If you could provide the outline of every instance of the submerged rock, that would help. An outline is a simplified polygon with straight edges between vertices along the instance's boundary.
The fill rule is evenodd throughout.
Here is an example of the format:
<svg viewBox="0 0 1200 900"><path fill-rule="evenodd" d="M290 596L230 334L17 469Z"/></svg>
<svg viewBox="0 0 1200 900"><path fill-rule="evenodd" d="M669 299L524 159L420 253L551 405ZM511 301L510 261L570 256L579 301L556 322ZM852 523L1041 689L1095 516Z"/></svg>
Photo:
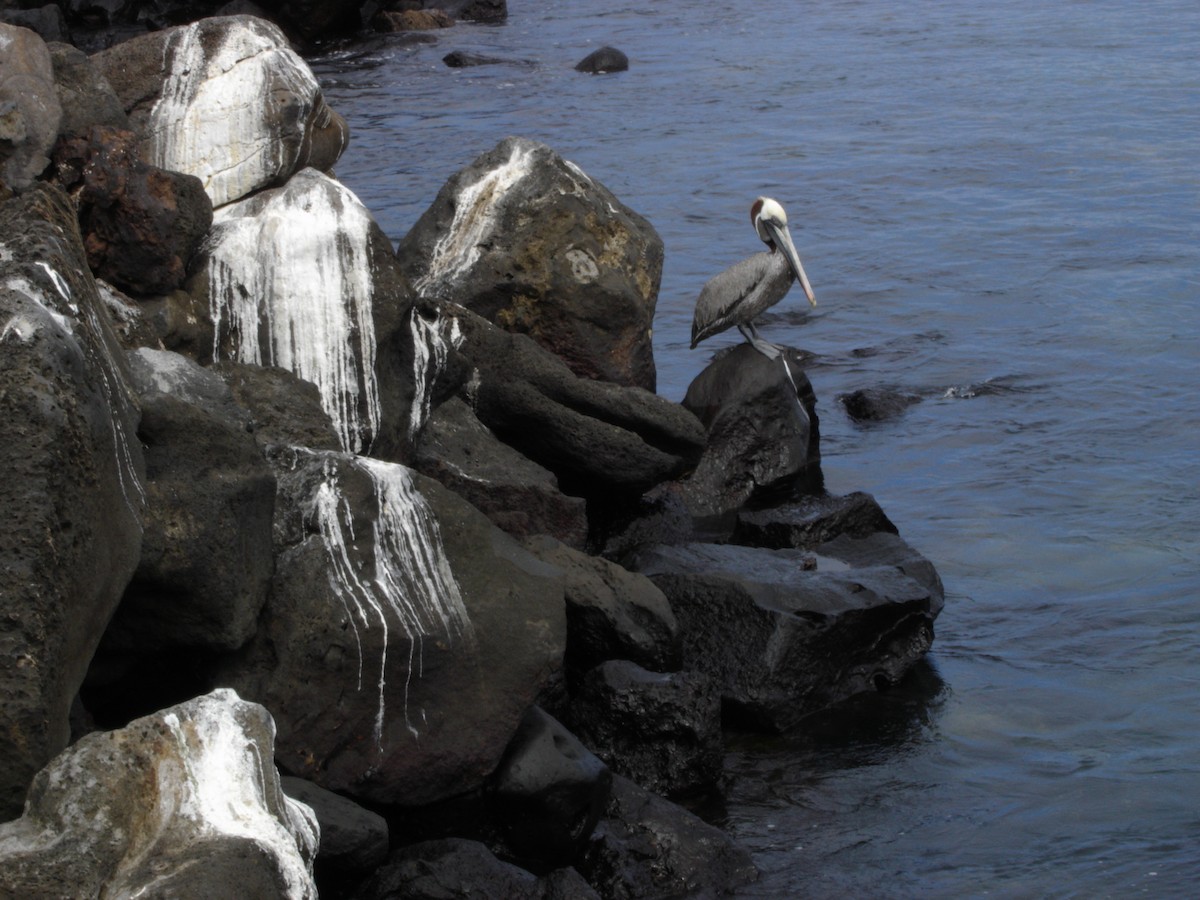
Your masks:
<svg viewBox="0 0 1200 900"><path fill-rule="evenodd" d="M332 790L375 803L418 806L477 789L496 766L526 709L560 666L565 636L561 575L528 554L460 498L402 466L346 454L281 448L273 455L279 486L276 508L276 575L259 631L244 653L227 665L220 680L271 708L278 726L278 757L283 768Z"/></svg>
<svg viewBox="0 0 1200 900"><path fill-rule="evenodd" d="M522 138L508 138L451 178L399 246L398 256L412 284L423 297L458 303L510 331L527 334L562 359L578 376L654 390L656 378L650 337L663 259L663 244L651 225L588 175L544 145Z"/></svg>
<svg viewBox="0 0 1200 900"><path fill-rule="evenodd" d="M0 827L0 895L15 897L103 896L317 898L311 871L318 840L318 827L311 809L284 796L271 756L274 735L270 716L263 707L241 701L233 691L220 690L109 732L90 734L58 757L35 777L23 817Z"/></svg>
<svg viewBox="0 0 1200 900"><path fill-rule="evenodd" d="M39 184L0 206L0 419L5 423L0 458L6 476L0 481L0 604L0 711L0 820L17 813L32 775L68 744L68 712L104 630L138 563L142 538L144 461L136 433L138 413L125 377L123 355L87 267L70 202L59 189Z"/></svg>
<svg viewBox="0 0 1200 900"><path fill-rule="evenodd" d="M629 70L629 61L627 55L618 49L610 46L604 46L590 53L575 66L576 71L592 74L602 74Z"/></svg>
<svg viewBox="0 0 1200 900"><path fill-rule="evenodd" d="M162 168L194 175L200 179L216 208L281 181L304 168L328 169L339 157L349 138L345 121L325 104L315 76L274 24L250 16L206 18L192 24L145 34L93 55L94 63L116 92L141 139L144 160Z"/></svg>
<svg viewBox="0 0 1200 900"><path fill-rule="evenodd" d="M838 398L851 418L858 422L881 421L897 417L910 406L920 402L920 396L886 388L868 388L854 391Z"/></svg>

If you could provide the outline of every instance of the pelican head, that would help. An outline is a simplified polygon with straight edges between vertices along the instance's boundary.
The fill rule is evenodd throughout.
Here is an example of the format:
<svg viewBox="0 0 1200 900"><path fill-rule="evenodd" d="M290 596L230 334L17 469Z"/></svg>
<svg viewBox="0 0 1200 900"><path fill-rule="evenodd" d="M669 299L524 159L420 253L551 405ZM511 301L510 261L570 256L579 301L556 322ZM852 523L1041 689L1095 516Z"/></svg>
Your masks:
<svg viewBox="0 0 1200 900"><path fill-rule="evenodd" d="M805 293L810 305L816 307L816 299L790 235L787 225L787 217L782 205L772 198L758 196L751 208L751 218L759 238L766 243L772 252L779 251L783 254Z"/></svg>

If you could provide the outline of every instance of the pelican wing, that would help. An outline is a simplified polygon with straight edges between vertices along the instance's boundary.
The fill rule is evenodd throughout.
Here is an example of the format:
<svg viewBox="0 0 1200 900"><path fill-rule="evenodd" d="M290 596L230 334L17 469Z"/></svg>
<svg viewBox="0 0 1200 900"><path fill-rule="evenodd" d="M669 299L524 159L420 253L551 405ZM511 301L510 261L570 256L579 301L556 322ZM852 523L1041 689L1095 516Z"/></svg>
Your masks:
<svg viewBox="0 0 1200 900"><path fill-rule="evenodd" d="M707 282L702 289L697 301L692 328L692 348L706 338L736 325L749 322L764 310L775 304L787 293L792 281L792 271L781 253L760 252L736 263Z"/></svg>

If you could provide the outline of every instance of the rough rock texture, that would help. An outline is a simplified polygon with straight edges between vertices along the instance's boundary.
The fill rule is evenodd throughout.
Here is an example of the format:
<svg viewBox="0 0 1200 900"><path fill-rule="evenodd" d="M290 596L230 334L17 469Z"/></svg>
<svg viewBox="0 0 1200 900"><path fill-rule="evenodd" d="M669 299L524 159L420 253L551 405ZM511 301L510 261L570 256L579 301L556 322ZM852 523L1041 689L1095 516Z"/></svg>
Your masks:
<svg viewBox="0 0 1200 900"><path fill-rule="evenodd" d="M497 65L532 66L536 64L531 60L525 59L497 57L465 51L457 50L446 54L443 58L443 63L449 68L464 68Z"/></svg>
<svg viewBox="0 0 1200 900"><path fill-rule="evenodd" d="M68 712L102 633L136 567L140 552L144 465L136 434L137 416L125 378L119 345L106 321L94 281L89 276L70 201L57 189L39 185L0 206L0 420L4 423L0 459L5 476L0 482L0 633L0 819L17 814L30 777L68 742Z"/></svg>
<svg viewBox="0 0 1200 900"><path fill-rule="evenodd" d="M593 74L602 74L629 70L629 61L627 55L623 52L610 46L604 46L590 53L574 67L578 71Z"/></svg>
<svg viewBox="0 0 1200 900"><path fill-rule="evenodd" d="M38 8L18 9L6 8L0 9L0 21L34 31L46 42L69 40L65 18L61 9L56 5L48 3Z"/></svg>
<svg viewBox="0 0 1200 900"><path fill-rule="evenodd" d="M455 21L443 11L435 10L426 10L382 11L373 18L372 23L376 31L389 32L426 31L452 27Z"/></svg>
<svg viewBox="0 0 1200 900"><path fill-rule="evenodd" d="M543 560L564 570L566 581L567 647L565 660L569 676L580 676L607 659L627 659L653 671L671 671L679 667L681 638L678 624L665 596L650 580L604 559L585 554L546 538L536 538L525 542L525 547Z"/></svg>
<svg viewBox="0 0 1200 900"><path fill-rule="evenodd" d="M89 735L54 760L35 777L23 818L0 826L0 895L11 897L172 897L177 898L248 897L315 898L311 867L319 836L313 811L283 795L271 757L273 731L270 715L260 706L241 701L232 691L218 691L113 731Z"/></svg>
<svg viewBox="0 0 1200 900"><path fill-rule="evenodd" d="M502 831L505 846L522 862L541 871L569 864L590 837L606 805L611 787L611 774L606 766L557 720L535 705L525 714L490 783L490 805Z"/></svg>
<svg viewBox="0 0 1200 900"><path fill-rule="evenodd" d="M690 385L682 404L696 415L707 429L708 439L703 457L685 484L683 495L694 516L714 516L733 510L750 501L805 487L806 479L819 476L819 442L814 393L801 367L804 355L788 347L778 359L771 360L745 342L718 356Z"/></svg>
<svg viewBox="0 0 1200 900"><path fill-rule="evenodd" d="M649 791L667 796L682 796L709 790L718 784L723 768L720 694L711 678L699 672L654 673L626 660L609 660L586 674L571 704L568 722L580 739L616 773L630 779Z"/></svg>
<svg viewBox="0 0 1200 900"><path fill-rule="evenodd" d="M0 23L0 180L16 190L24 189L47 167L50 150L57 136L62 115L62 108L55 88L53 67L48 49L42 38L29 29Z"/></svg>
<svg viewBox="0 0 1200 900"><path fill-rule="evenodd" d="M838 398L845 408L849 416L856 421L862 422L883 421L897 417L910 406L920 402L920 396L887 388L865 388L843 395Z"/></svg>
<svg viewBox="0 0 1200 900"><path fill-rule="evenodd" d="M293 176L286 185L221 209L194 265L198 273L188 287L195 298L194 317L212 322L211 358L284 368L316 385L345 449L404 459L413 434L414 358L427 351L425 345L415 346L410 314L411 294L393 256L390 243L357 197L338 182L310 168Z"/></svg>
<svg viewBox="0 0 1200 900"><path fill-rule="evenodd" d="M177 354L144 349L129 354L130 370L143 413L138 435L145 449L147 510L141 560L134 578L107 633L105 646L135 651L144 647L159 652L171 646L233 651L253 636L274 569L272 530L276 482L251 433L251 417L240 408L220 376Z"/></svg>
<svg viewBox="0 0 1200 900"><path fill-rule="evenodd" d="M528 871L497 859L485 845L476 841L452 838L414 844L393 853L386 864L354 895L355 900L446 900L450 898L468 898L472 900L590 900L599 897L573 869L557 870L540 879Z"/></svg>
<svg viewBox="0 0 1200 900"><path fill-rule="evenodd" d="M656 380L651 342L651 332L663 258L662 242L650 224L590 177L545 146L523 138L508 138L451 178L399 246L398 255L406 273L421 296L461 304L510 331L528 334L564 361L579 376L654 390Z"/></svg>
<svg viewBox="0 0 1200 900"><path fill-rule="evenodd" d="M479 788L498 762L522 715L561 664L565 635L561 575L525 552L465 502L437 484L398 465L338 453L280 449L273 458L280 484L276 507L277 562L273 589L257 634L242 657L229 665L221 680L272 709L279 728L277 751L280 765L323 786L370 802L417 806Z"/></svg>
<svg viewBox="0 0 1200 900"><path fill-rule="evenodd" d="M758 874L748 852L734 844L725 834L678 806L644 790L623 777L615 776L608 808L577 868L603 898L719 897L756 880Z"/></svg>
<svg viewBox="0 0 1200 900"><path fill-rule="evenodd" d="M322 874L367 876L382 864L388 856L388 827L385 818L346 798L299 778L285 776L280 778L281 788L287 796L308 806L313 812L319 825L320 845L316 858L316 870L319 881Z"/></svg>
<svg viewBox="0 0 1200 900"><path fill-rule="evenodd" d="M943 604L942 586L932 566L895 534L881 532L863 538L839 537L803 552L705 544L658 548L641 554L636 567L651 577L669 599L683 630L684 668L707 673L717 681L728 715L743 725L785 731L806 716L854 694L881 688L898 680L928 650L933 638L933 623Z"/></svg>
<svg viewBox="0 0 1200 900"><path fill-rule="evenodd" d="M92 56L93 61L115 90L140 137L144 160L163 168L198 176L216 207L283 180L307 166L323 170L333 166L348 141L346 122L325 104L314 75L276 26L250 16L208 18L190 25L145 34Z"/></svg>
<svg viewBox="0 0 1200 900"><path fill-rule="evenodd" d="M250 413L254 437L264 449L274 445L293 445L315 450L340 450L340 439L328 414L322 407L320 392L314 384L302 380L286 369L222 361L210 369L220 375L238 403Z"/></svg>
<svg viewBox="0 0 1200 900"><path fill-rule="evenodd" d="M51 56L56 89L63 110L58 135L68 137L85 133L93 126L98 125L128 130L129 122L119 99L106 79L97 70L87 55L77 48L67 43L55 43L47 45Z"/></svg>
<svg viewBox="0 0 1200 900"><path fill-rule="evenodd" d="M507 0L400 0L387 5L398 8L417 8L431 10L440 10L456 20L487 22L499 22L507 17Z"/></svg>
<svg viewBox="0 0 1200 900"><path fill-rule="evenodd" d="M212 206L198 178L148 165L140 160L134 133L96 125L85 133L59 142L54 151L56 179L71 195L78 210L80 227L92 272L122 290L136 294L163 294L183 286L189 261L212 223Z"/></svg>
<svg viewBox="0 0 1200 900"><path fill-rule="evenodd" d="M678 405L644 390L576 377L561 361L525 335L509 334L464 309L448 305L440 315L439 331L448 336L445 373L458 372L462 385L461 392L476 414L501 440L556 474L565 493L586 497L637 494L690 468L697 460L703 447L703 428L694 416Z"/></svg>
<svg viewBox="0 0 1200 900"><path fill-rule="evenodd" d="M452 397L434 411L422 432L414 458L415 468L438 481L469 501L497 525L513 536L550 535L577 549L584 546L588 530L585 501L562 493L553 474L503 443L481 423L464 401Z"/></svg>
<svg viewBox="0 0 1200 900"><path fill-rule="evenodd" d="M867 537L877 532L898 534L898 530L871 495L861 492L854 492L843 496L824 494L803 497L789 504L761 510L743 510L738 515L731 542L744 545L777 549L813 547L842 535L854 538Z"/></svg>

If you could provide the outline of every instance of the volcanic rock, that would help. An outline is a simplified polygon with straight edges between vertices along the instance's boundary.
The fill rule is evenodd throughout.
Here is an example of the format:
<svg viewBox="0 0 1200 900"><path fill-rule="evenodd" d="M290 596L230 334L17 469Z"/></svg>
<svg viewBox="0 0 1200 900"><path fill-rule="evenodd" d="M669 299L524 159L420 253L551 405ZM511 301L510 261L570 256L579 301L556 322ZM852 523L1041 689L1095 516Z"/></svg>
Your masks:
<svg viewBox="0 0 1200 900"><path fill-rule="evenodd" d="M568 865L589 838L607 803L611 786L611 774L606 766L560 723L535 705L524 716L491 781L489 792L491 809L500 825L506 846L518 859L539 870Z"/></svg>
<svg viewBox="0 0 1200 900"><path fill-rule="evenodd" d="M22 818L0 826L0 895L11 897L155 896L184 898L245 897L317 898L310 871L318 842L317 821L309 808L284 796L271 758L273 731L270 715L262 707L241 701L233 691L217 691L112 731L89 734L36 774Z"/></svg>
<svg viewBox="0 0 1200 900"><path fill-rule="evenodd" d="M896 535L882 532L862 538L841 536L806 550L772 550L700 543L642 552L635 565L666 594L683 630L683 668L707 673L716 680L729 716L736 724L781 731L795 726L803 717L860 692L878 690L895 682L926 653L933 639L933 622L943 605L943 588L932 566Z"/></svg>
<svg viewBox="0 0 1200 900"><path fill-rule="evenodd" d="M94 55L91 59L116 92L140 137L143 158L157 167L199 176L215 208L281 181L308 166L323 170L332 167L349 140L345 121L325 104L315 76L275 25L248 15L212 18L136 37Z"/></svg>
<svg viewBox="0 0 1200 900"><path fill-rule="evenodd" d="M586 674L571 704L568 722L582 740L616 773L630 779L649 791L667 796L689 795L712 789L719 781L723 766L723 744L721 728L721 697L711 677L698 672L657 673L648 671L628 660L609 660Z"/></svg>
<svg viewBox="0 0 1200 900"><path fill-rule="evenodd" d="M602 74L629 70L629 61L627 55L623 52L610 46L604 46L590 53L575 66L576 71L592 74Z"/></svg>
<svg viewBox="0 0 1200 900"><path fill-rule="evenodd" d="M272 456L279 484L276 506L276 575L258 632L244 653L228 663L219 680L271 708L279 728L278 756L281 766L322 786L372 803L418 806L477 789L497 765L524 712L561 665L565 636L561 574L530 556L468 504L433 481L396 464L338 453L279 447Z"/></svg>
<svg viewBox="0 0 1200 900"><path fill-rule="evenodd" d="M399 246L398 255L406 273L421 296L461 304L510 331L527 334L562 359L578 376L655 390L655 378L651 333L663 258L662 242L648 221L622 204L610 191L544 145L522 138L508 138L451 178Z"/></svg>
<svg viewBox="0 0 1200 900"><path fill-rule="evenodd" d="M771 360L745 342L718 356L690 385L682 404L699 418L709 433L705 451L694 472L684 484L682 494L693 515L701 517L719 515L774 495L801 490L819 479L819 435L813 390L801 367L804 356L798 351L787 347L778 359Z"/></svg>
<svg viewBox="0 0 1200 900"><path fill-rule="evenodd" d="M48 165L50 151L58 134L62 110L55 86L50 54L42 38L29 29L0 23L0 180L15 190L25 189Z"/></svg>
<svg viewBox="0 0 1200 900"><path fill-rule="evenodd" d="M869 422L882 421L897 417L910 406L920 402L920 396L886 388L868 388L854 391L838 398L851 418L860 422Z"/></svg>
<svg viewBox="0 0 1200 900"><path fill-rule="evenodd" d="M280 778L281 788L288 797L309 807L313 812L319 825L320 843L316 858L316 870L319 880L324 873L345 877L351 876L366 877L386 860L388 853L388 826L384 818L348 799L300 778L285 776Z"/></svg>
<svg viewBox="0 0 1200 900"><path fill-rule="evenodd" d="M129 122L119 99L105 77L101 75L87 55L74 46L64 43L48 44L51 57L56 88L62 108L62 117L59 127L59 135L69 137L85 133L95 124L123 130L129 129Z"/></svg>
<svg viewBox="0 0 1200 900"><path fill-rule="evenodd" d="M436 408L422 432L413 465L424 474L434 478L469 501L498 526L513 536L550 535L573 547L583 548L588 528L584 499L563 495L553 474L503 443L481 423L464 401L455 396Z"/></svg>
<svg viewBox="0 0 1200 900"><path fill-rule="evenodd" d="M16 815L32 775L67 745L69 711L102 633L138 563L142 537L144 461L136 435L138 416L126 378L123 357L88 270L70 201L59 189L39 184L0 206L0 420L5 423L0 459L5 475L0 484L0 625L0 723L0 819Z"/></svg>
<svg viewBox="0 0 1200 900"><path fill-rule="evenodd" d="M58 142L54 152L56 179L71 195L78 210L80 227L92 272L122 290L136 294L164 294L184 285L188 263L212 223L212 206L198 178L148 165L140 160L134 133L95 125L84 134Z"/></svg>

